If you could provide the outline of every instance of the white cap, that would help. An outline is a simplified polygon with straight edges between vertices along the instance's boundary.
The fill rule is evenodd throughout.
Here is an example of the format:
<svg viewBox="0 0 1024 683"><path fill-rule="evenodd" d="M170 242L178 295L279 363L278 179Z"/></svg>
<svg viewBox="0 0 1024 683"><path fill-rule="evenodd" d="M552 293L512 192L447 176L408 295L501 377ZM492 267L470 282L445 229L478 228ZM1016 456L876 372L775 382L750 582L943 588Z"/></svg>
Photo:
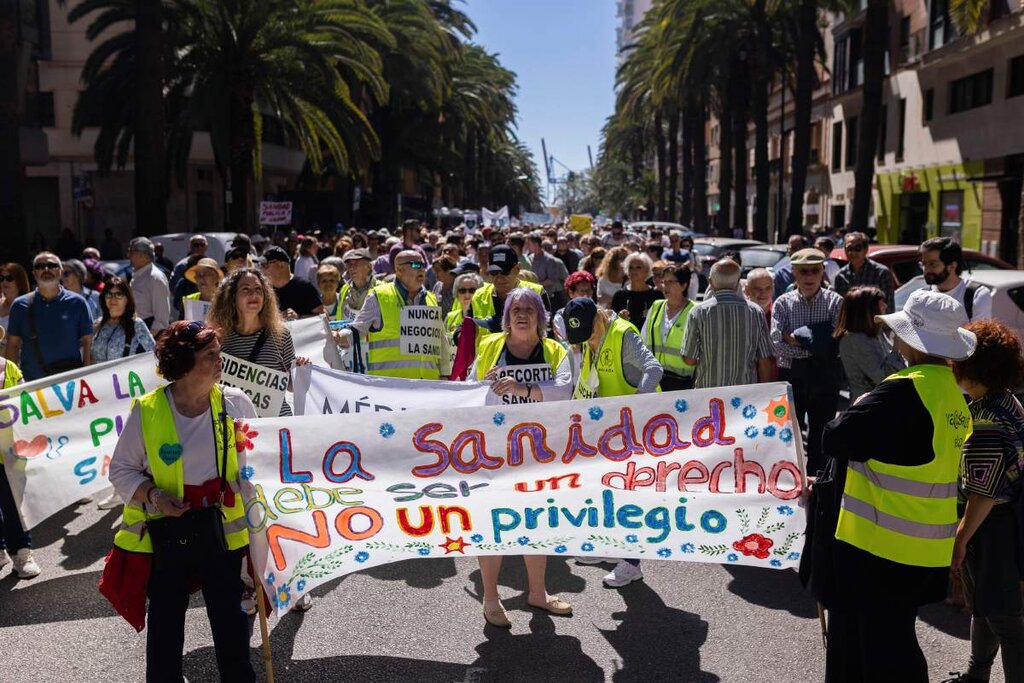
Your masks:
<svg viewBox="0 0 1024 683"><path fill-rule="evenodd" d="M974 353L977 341L975 334L961 327L969 321L964 308L956 299L942 293L922 288L911 294L902 311L890 314L875 316L875 320L885 324L902 340L914 349L926 354L953 360L964 360Z"/></svg>

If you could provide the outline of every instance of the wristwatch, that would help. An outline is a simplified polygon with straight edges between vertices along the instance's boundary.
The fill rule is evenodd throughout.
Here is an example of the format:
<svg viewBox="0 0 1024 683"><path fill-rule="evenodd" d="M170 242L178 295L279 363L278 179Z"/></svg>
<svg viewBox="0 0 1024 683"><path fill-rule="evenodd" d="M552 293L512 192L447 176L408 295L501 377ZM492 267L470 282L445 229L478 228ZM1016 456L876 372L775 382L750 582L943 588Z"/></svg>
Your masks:
<svg viewBox="0 0 1024 683"><path fill-rule="evenodd" d="M164 491L160 488L156 486L152 487L147 494L147 500L153 508L157 508L159 499L164 496Z"/></svg>

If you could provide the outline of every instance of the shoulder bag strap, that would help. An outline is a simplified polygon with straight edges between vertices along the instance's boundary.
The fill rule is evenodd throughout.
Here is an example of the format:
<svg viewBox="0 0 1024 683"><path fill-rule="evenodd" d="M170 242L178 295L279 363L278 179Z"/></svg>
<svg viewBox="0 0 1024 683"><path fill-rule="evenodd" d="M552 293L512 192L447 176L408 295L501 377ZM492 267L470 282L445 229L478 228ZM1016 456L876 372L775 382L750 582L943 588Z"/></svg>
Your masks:
<svg viewBox="0 0 1024 683"><path fill-rule="evenodd" d="M133 318L132 325L130 329L126 336L122 357L126 357L131 355L131 347L135 337L135 322Z"/></svg>
<svg viewBox="0 0 1024 683"><path fill-rule="evenodd" d="M35 292L28 295L28 308L27 313L30 336L29 337L31 346L38 365L46 375L52 374L44 359L38 339L37 328L34 314L36 306Z"/></svg>
<svg viewBox="0 0 1024 683"><path fill-rule="evenodd" d="M256 341L254 346L249 355L248 361L252 363L256 363L260 352L265 344L268 334L267 329L263 328L261 331L259 336Z"/></svg>
<svg viewBox="0 0 1024 683"><path fill-rule="evenodd" d="M973 308L975 296L980 287L980 285L969 280L966 284L966 288L964 298L964 306L966 314L969 320L973 319Z"/></svg>
<svg viewBox="0 0 1024 683"><path fill-rule="evenodd" d="M216 422L219 418L220 424L220 436L221 446L219 457L215 447L215 463L218 477L220 481L220 491L222 496L226 489L226 457L228 445L227 430L227 418L225 398L222 392L221 397L221 409L219 416L215 416L211 408L211 419L215 444L217 440L217 433Z"/></svg>

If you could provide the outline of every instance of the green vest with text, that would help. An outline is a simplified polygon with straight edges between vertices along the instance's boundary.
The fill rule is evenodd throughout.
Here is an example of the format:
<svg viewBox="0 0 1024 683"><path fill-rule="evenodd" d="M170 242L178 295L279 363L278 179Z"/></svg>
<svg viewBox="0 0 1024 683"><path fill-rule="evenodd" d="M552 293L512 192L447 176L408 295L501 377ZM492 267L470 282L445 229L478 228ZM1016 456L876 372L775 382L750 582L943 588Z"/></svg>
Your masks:
<svg viewBox="0 0 1024 683"><path fill-rule="evenodd" d="M379 305L382 323L381 331L368 333L368 374L372 375L416 379L440 379L440 344L444 340L438 340L439 353L435 355L407 355L402 353L400 327L401 310L405 303L394 282L377 286L373 289ZM425 305L438 307L436 298L431 292L426 292Z"/></svg>
<svg viewBox="0 0 1024 683"><path fill-rule="evenodd" d="M957 508L957 488L962 446L974 429L970 413L950 368L936 365L917 365L891 375L886 381L911 381L932 419L934 459L924 465L906 466L888 464L871 459L861 462L849 462L835 538L871 554L900 564L924 567L948 567L951 560L958 521ZM878 448L885 448L885 435L879 435Z"/></svg>
<svg viewBox="0 0 1024 683"><path fill-rule="evenodd" d="M584 342L580 373L574 392L574 398L601 398L636 394L637 388L628 383L624 377L621 359L624 335L630 331L638 334L634 325L621 318L616 318L609 325L604 340L600 347L596 365L598 380L596 394L589 386L588 379L593 369L592 351L589 342Z"/></svg>
<svg viewBox="0 0 1024 683"><path fill-rule="evenodd" d="M506 344L507 334L503 332L484 336L478 347L476 362L477 379L482 380L488 371L496 365ZM557 369L564 359L567 353L564 347L555 340L548 338L542 339L544 361L550 366L553 376L557 373Z"/></svg>
<svg viewBox="0 0 1024 683"><path fill-rule="evenodd" d="M179 498L184 495L183 453L166 392L167 387L162 387L139 398L137 402L147 460L155 486ZM234 494L233 506L221 506L226 543L229 550L234 550L247 546L249 542L248 530L243 497L240 490L237 452L235 446L234 421L229 417L222 421L219 416L224 412L223 392L218 385L209 392L218 470L223 469L227 486ZM164 516L158 513L149 513L133 499L124 506L122 524L115 536L114 545L129 552L153 553L152 541L148 532L147 521ZM179 454L169 465L161 454L177 449ZM188 454L188 457L214 457L213 454Z"/></svg>
<svg viewBox="0 0 1024 683"><path fill-rule="evenodd" d="M687 365L683 360L681 351L688 318L696 304L690 299L677 316L669 331L668 336L663 338L663 323L667 307L667 301L662 299L654 302L648 314L648 339L644 340L664 369L678 376L688 377L694 375L695 367Z"/></svg>

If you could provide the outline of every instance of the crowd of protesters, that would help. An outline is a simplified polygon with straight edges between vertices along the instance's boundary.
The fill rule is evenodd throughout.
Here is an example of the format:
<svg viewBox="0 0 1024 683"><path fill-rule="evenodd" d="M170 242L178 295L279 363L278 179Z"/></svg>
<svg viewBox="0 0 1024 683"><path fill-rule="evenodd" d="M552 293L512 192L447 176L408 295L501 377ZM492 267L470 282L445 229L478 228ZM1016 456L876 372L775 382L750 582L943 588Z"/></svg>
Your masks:
<svg viewBox="0 0 1024 683"><path fill-rule="evenodd" d="M485 380L508 402L552 401L788 381L813 483L812 513L802 574L829 614L828 681L926 681L928 672L912 627L919 606L945 598L950 568L963 580L974 611L970 668L955 681L984 681L1000 649L1007 680L1024 680L1024 649L1017 514L1024 453L1024 410L1011 392L1024 378L1020 344L1010 330L992 320L991 291L963 277L962 250L951 238L929 239L918 250L927 288L912 295L904 311L895 311L893 273L868 257L868 237L855 231L841 238L846 264L835 263L832 238L790 237L787 256L774 268L744 272L734 254L711 260L695 249L693 237L674 230L632 233L620 222L586 235L559 225L436 229L411 219L396 229L236 236L221 263L209 257L206 237L191 237L188 254L172 264L160 245L140 236L127 245L131 279L104 274L95 248L72 260L44 251L33 258L30 274L17 263L0 264L0 317L4 388L86 365L154 351L173 385L135 407L110 467L116 491L100 503L147 523L152 511L183 517L188 500L225 473L186 474L185 497L166 496L147 452L149 441L135 414L172 415L179 426L223 404L234 418L251 415L243 396L215 391L204 355L216 349L280 371L309 360L297 357L285 321L321 315L340 323L333 336L339 347L366 358L352 366L374 375L420 379ZM0 481L0 567L11 559L21 579L40 574L5 476ZM437 309L449 342L442 349L409 356L398 342L400 310L408 305ZM223 670L251 678L226 606L234 597L210 612ZM216 586L238 588L245 611L254 611L251 587L235 581L243 538L226 530L225 561L203 577ZM530 606L556 614L571 614L572 605L545 590L544 557L526 557ZM501 558L480 558L484 619L496 627L511 625L496 589ZM644 577L638 559L617 560L603 582L616 589ZM149 617L163 628L176 628L177 606L151 601ZM546 380L519 384L504 369L518 365L545 367ZM149 665L180 669L180 656L152 644ZM973 427L954 434L942 417L959 411ZM170 582L162 568L150 585ZM585 563L613 562L604 558L576 558ZM893 435L883 448L876 434ZM138 551L136 540L117 547Z"/></svg>

